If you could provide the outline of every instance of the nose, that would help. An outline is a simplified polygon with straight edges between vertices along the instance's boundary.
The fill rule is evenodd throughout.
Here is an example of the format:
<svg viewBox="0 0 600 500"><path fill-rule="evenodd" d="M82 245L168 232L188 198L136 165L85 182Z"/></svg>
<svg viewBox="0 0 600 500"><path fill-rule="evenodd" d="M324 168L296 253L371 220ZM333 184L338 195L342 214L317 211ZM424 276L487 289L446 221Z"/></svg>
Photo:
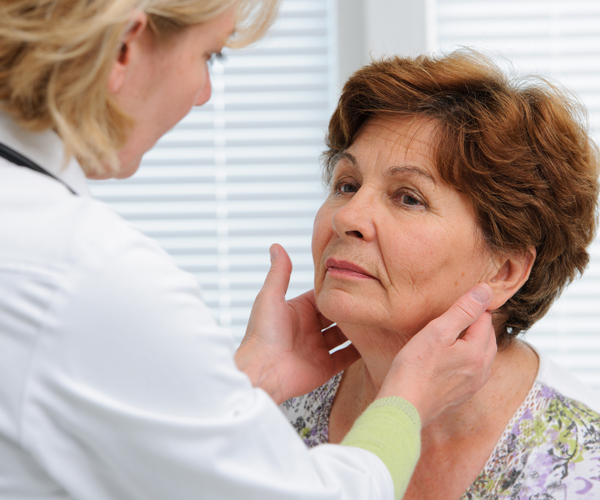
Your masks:
<svg viewBox="0 0 600 500"><path fill-rule="evenodd" d="M332 225L335 232L343 239L354 238L366 241L372 241L376 235L376 226L374 222L374 216L376 209L376 201L374 196L370 196L370 193L363 187L344 205L334 212L332 220Z"/></svg>
<svg viewBox="0 0 600 500"><path fill-rule="evenodd" d="M209 72L207 70L206 77L204 86L198 95L196 99L195 106L200 106L204 104L209 100L211 96L212 88Z"/></svg>

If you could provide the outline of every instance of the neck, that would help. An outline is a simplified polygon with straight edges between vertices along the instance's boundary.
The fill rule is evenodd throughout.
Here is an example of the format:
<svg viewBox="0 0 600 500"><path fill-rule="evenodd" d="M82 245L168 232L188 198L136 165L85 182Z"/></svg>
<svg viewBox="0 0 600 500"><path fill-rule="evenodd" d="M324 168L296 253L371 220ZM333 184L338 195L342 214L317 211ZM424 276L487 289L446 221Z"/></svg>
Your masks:
<svg viewBox="0 0 600 500"><path fill-rule="evenodd" d="M402 335L397 332L345 325L339 325L347 338L351 339L354 346L361 355L361 359L345 371L343 385L354 392L354 397L357 404L357 412L362 412L368 405L374 401L389 370L395 356L410 339L411 335Z"/></svg>
<svg viewBox="0 0 600 500"><path fill-rule="evenodd" d="M503 418L496 409L504 407L516 409L525 398L536 378L538 367L538 360L534 351L521 341L515 341L510 347L498 353L492 366L492 376L489 382L467 402L457 406L442 415L428 426L427 431L455 436L467 430L471 432L475 429L489 424L490 415L495 411L499 418ZM358 332L351 328L342 328L347 337L353 340L353 344L361 354L361 359L350 368L344 376L346 389L353 392L359 414L375 399L396 354L411 338L386 331L378 331Z"/></svg>

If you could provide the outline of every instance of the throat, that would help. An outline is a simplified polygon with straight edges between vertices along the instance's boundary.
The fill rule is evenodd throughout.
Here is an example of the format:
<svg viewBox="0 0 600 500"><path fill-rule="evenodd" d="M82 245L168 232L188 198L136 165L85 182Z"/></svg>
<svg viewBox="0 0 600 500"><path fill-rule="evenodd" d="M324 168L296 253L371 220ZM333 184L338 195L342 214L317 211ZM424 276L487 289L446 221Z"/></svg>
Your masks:
<svg viewBox="0 0 600 500"><path fill-rule="evenodd" d="M376 398L396 355L409 340L411 336L403 336L395 332L378 330L374 328L366 330L348 325L340 325L347 337L352 340L354 346L361 353L361 358L344 372L332 406L329 421L329 443L339 443L350 429L356 420Z"/></svg>
<svg viewBox="0 0 600 500"><path fill-rule="evenodd" d="M332 406L329 418L329 442L336 444L341 442L356 420L376 398L383 380L375 379L371 374L363 359L360 359L344 372Z"/></svg>
<svg viewBox="0 0 600 500"><path fill-rule="evenodd" d="M354 385L361 384L360 397L370 404L374 400L382 385L396 356L410 339L414 335L402 335L396 332L372 329L367 331L349 331L345 325L342 329L348 338L352 340L354 346L360 353L361 359L348 370L348 376L354 375Z"/></svg>

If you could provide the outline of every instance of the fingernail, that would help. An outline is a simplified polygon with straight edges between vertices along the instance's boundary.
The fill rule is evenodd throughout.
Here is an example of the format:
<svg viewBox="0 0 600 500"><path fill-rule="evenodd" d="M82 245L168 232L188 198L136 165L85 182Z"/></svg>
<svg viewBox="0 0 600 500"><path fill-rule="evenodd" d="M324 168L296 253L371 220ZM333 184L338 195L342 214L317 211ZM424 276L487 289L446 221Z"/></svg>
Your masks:
<svg viewBox="0 0 600 500"><path fill-rule="evenodd" d="M477 286L476 288L472 290L471 295L472 297L480 303L483 304L487 303L490 299L491 298L491 294L488 288L483 286Z"/></svg>
<svg viewBox="0 0 600 500"><path fill-rule="evenodd" d="M273 244L273 246L271 246L269 250L270 254L270 259L272 263L279 255L279 251L277 246L276 248Z"/></svg>

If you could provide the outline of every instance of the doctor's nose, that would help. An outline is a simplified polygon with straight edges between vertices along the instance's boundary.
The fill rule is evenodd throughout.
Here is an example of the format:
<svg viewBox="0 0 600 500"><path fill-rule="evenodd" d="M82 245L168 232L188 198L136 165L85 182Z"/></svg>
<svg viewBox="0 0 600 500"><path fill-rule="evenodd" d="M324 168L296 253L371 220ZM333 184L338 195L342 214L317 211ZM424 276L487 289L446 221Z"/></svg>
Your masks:
<svg viewBox="0 0 600 500"><path fill-rule="evenodd" d="M200 92L197 96L195 101L194 106L200 106L206 103L210 99L212 91L212 85L210 75L207 70L206 80L204 86Z"/></svg>

